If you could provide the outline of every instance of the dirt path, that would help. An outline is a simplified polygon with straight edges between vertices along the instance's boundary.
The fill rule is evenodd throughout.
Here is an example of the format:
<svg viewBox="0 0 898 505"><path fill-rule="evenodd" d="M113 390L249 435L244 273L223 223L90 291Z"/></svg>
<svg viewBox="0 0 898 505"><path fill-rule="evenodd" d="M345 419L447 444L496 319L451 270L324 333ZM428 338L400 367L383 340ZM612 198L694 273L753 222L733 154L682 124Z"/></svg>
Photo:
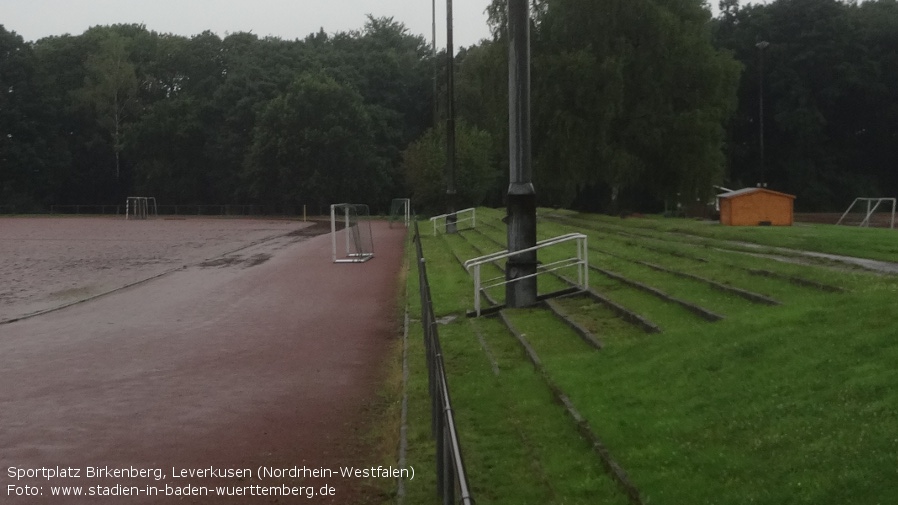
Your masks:
<svg viewBox="0 0 898 505"><path fill-rule="evenodd" d="M739 246L761 250L769 250L785 254L785 256L781 256L773 254L764 254L756 253L755 256L764 257L780 261L787 262L816 265L816 263L801 260L796 258L795 254L808 258L822 259L840 263L846 266L858 267L881 274L898 274L898 263L857 257L786 248L739 241L726 241Z"/></svg>
<svg viewBox="0 0 898 505"><path fill-rule="evenodd" d="M399 325L393 318L404 231L375 223L375 259L363 264L331 264L328 235L302 240L271 240L241 252L240 257L190 267L108 296L32 318L0 326L0 464L0 503L295 503L299 498L259 496L268 486L313 487L317 495L325 485L333 488L334 497L301 498L304 503L357 503L364 483L358 479L344 479L327 473L341 466L369 467L377 464L357 442L368 427L365 412L376 390L383 360ZM98 492L138 492L137 496L66 498L50 496L52 486L80 486L85 494L95 485ZM167 487L209 493L217 484L258 496L164 496ZM259 467L318 470L318 476L259 478ZM160 480L154 475L89 478L90 468L127 471L160 470ZM25 486L37 487L43 495L17 498L14 494ZM8 467L31 473L20 481L8 475ZM57 477L29 476L44 467L57 471ZM58 469L80 469L79 477L61 478ZM251 476L216 476L246 468ZM174 478L182 469L188 477Z"/></svg>

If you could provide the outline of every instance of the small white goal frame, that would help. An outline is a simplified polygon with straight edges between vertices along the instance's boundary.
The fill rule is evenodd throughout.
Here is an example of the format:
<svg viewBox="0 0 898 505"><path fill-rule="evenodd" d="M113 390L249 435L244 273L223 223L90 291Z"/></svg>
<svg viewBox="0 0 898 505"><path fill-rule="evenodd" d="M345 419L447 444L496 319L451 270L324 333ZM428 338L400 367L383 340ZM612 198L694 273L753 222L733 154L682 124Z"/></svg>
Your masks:
<svg viewBox="0 0 898 505"><path fill-rule="evenodd" d="M390 227L393 227L394 215L394 205L401 205L402 207L399 214L395 220L402 219L406 228L410 223L411 213L410 198L396 198L391 201L390 216Z"/></svg>
<svg viewBox="0 0 898 505"><path fill-rule="evenodd" d="M879 206L884 202L891 202L891 211L890 228L894 229L896 209L896 198L868 198L860 197L855 199L836 224L840 225L857 203L866 202L867 206L866 211L866 215L859 225L861 227L869 227L871 218Z"/></svg>
<svg viewBox="0 0 898 505"><path fill-rule="evenodd" d="M331 205L331 226L332 248L332 258L334 263L360 263L365 262L373 258L373 239L371 235L368 209L367 205L343 203ZM345 256L338 257L337 250L337 225L338 210L344 225L343 229L345 240ZM350 219L352 211L361 209L365 210L365 222L357 222L353 224ZM360 226L366 226L368 234L367 243L361 244L357 242L365 239L358 234ZM355 233L351 230L354 225L357 229Z"/></svg>
<svg viewBox="0 0 898 505"><path fill-rule="evenodd" d="M158 209L155 197L147 197L129 196L126 200L126 220L143 220L147 219L149 215L158 216ZM149 204L152 203L152 208ZM152 214L149 210L152 209Z"/></svg>

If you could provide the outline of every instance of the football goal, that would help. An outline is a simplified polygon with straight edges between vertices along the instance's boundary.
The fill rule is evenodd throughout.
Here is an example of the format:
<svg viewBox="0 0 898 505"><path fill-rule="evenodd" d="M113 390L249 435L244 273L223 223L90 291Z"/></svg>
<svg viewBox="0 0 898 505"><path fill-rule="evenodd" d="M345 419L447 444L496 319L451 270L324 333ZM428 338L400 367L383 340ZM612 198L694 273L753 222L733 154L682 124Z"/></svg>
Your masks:
<svg viewBox="0 0 898 505"><path fill-rule="evenodd" d="M132 196L126 198L126 220L144 220L151 216L158 216L158 210L155 197L140 197Z"/></svg>
<svg viewBox="0 0 898 505"><path fill-rule="evenodd" d="M394 225L394 223L400 223L407 227L409 226L411 213L410 208L410 199L406 198L398 198L392 200L390 209L389 222L391 229Z"/></svg>
<svg viewBox="0 0 898 505"><path fill-rule="evenodd" d="M896 208L896 198L856 198L845 212L840 218L836 224L855 225L862 227L876 226L894 228Z"/></svg>
<svg viewBox="0 0 898 505"><path fill-rule="evenodd" d="M361 263L373 258L374 252L369 209L367 205L343 203L331 205L331 221L332 251L333 263Z"/></svg>

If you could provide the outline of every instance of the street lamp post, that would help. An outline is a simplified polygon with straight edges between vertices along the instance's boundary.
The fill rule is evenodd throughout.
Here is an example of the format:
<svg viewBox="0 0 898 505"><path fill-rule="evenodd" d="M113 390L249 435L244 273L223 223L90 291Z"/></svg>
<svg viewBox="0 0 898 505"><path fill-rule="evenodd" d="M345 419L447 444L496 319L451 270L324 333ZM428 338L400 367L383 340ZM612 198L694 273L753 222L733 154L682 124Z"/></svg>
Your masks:
<svg viewBox="0 0 898 505"><path fill-rule="evenodd" d="M764 135L764 50L769 46L769 42L765 41L759 41L756 46L759 50L759 137L760 159L760 186L767 187L765 168Z"/></svg>
<svg viewBox="0 0 898 505"><path fill-rule="evenodd" d="M456 142L454 84L454 58L453 35L453 23L452 0L447 0L447 122L446 126L447 148L447 190L448 210L446 220L446 233L457 233L457 227L456 202L457 198L456 177Z"/></svg>
<svg viewBox="0 0 898 505"><path fill-rule="evenodd" d="M536 245L536 193L532 181L530 105L530 68L529 5L528 0L508 0L509 59L509 152L510 182L507 195L508 218L507 225L508 252L527 250ZM509 282L506 286L506 303L508 307L517 308L533 305L537 297L537 255L534 250L509 257L506 267L506 278Z"/></svg>
<svg viewBox="0 0 898 505"><path fill-rule="evenodd" d="M439 106L438 102L439 98L438 91L438 65L436 39L436 29L437 25L436 8L436 0L432 0L432 44L431 48L433 61L433 88L432 92L433 102L433 125L434 129L437 129L439 121Z"/></svg>

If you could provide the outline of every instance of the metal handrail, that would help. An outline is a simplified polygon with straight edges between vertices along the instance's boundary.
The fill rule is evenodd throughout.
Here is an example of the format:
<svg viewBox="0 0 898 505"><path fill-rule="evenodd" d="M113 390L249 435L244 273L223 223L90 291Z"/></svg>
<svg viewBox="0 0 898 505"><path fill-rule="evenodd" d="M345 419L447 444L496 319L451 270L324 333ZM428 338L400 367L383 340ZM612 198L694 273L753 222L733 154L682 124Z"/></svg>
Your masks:
<svg viewBox="0 0 898 505"><path fill-rule="evenodd" d="M564 235L539 241L532 247L513 252L505 250L493 253L469 260L464 263L466 270L470 271L471 266L487 263L524 253L535 251L542 248L560 243L578 239L586 239L586 235L579 233L570 233Z"/></svg>
<svg viewBox="0 0 898 505"><path fill-rule="evenodd" d="M570 258L545 265L539 265L537 273L519 277L514 280L519 280L537 276L546 273L548 273L577 265L579 261L577 258ZM508 282L505 276L498 276L481 282L481 289L487 289L500 286L508 283Z"/></svg>
<svg viewBox="0 0 898 505"><path fill-rule="evenodd" d="M474 290L475 312L478 317L481 313L481 294L483 289L487 289L530 278L564 268L577 267L578 271L578 287L583 290L589 289L589 274L587 236L581 233L570 233L564 235L540 241L534 246L517 251L511 252L504 250L468 260L464 264L465 269L474 276ZM499 260L565 243L571 241L577 241L577 253L576 257L560 260L537 268L537 272L512 279L500 276L487 280L485 285L481 280L481 265Z"/></svg>
<svg viewBox="0 0 898 505"><path fill-rule="evenodd" d="M414 239L416 247L422 315L422 325L424 329L425 350L428 369L428 382L431 400L432 432L436 442L437 495L441 497L443 505L449 505L457 503L464 505L474 505L474 500L471 495L454 417L438 331L438 324L435 317L417 220L414 220ZM456 502L456 490L460 498Z"/></svg>
<svg viewBox="0 0 898 505"><path fill-rule="evenodd" d="M433 225L433 235L436 236L438 227L437 228L437 224L440 219L444 219L453 214L456 215L456 223L462 222L471 221L471 227L476 229L476 208L467 208L453 213L449 213L436 216L429 218ZM466 212L471 212L471 216L464 218L458 218L458 215Z"/></svg>

